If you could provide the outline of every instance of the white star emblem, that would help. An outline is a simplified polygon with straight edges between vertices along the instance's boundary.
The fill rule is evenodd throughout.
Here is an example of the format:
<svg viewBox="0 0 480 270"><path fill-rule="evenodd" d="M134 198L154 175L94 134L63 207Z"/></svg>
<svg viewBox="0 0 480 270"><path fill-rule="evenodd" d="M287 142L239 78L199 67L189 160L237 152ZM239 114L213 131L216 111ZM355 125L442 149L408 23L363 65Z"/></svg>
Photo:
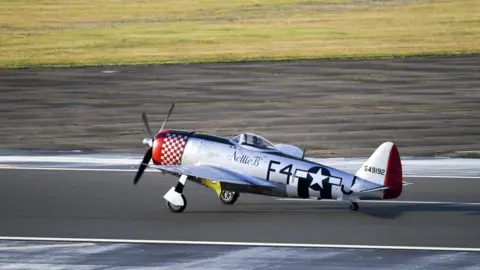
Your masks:
<svg viewBox="0 0 480 270"><path fill-rule="evenodd" d="M322 174L322 170L320 169L317 173L313 174L314 173L309 173L309 174L312 178L313 179L310 185L310 187L311 187L316 184L318 184L323 190L323 186L322 181L328 178L330 176L326 175L328 176Z"/></svg>

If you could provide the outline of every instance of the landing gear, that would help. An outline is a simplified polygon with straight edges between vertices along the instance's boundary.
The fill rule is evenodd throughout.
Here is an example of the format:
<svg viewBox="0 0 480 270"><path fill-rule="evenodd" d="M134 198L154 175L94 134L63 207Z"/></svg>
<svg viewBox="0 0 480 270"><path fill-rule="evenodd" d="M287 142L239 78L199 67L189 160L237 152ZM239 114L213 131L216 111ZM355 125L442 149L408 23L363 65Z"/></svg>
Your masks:
<svg viewBox="0 0 480 270"><path fill-rule="evenodd" d="M175 213L179 213L184 211L187 205L187 201L185 196L182 194L180 194L183 201L183 205L175 205L171 203L168 201L166 201L167 206L171 212Z"/></svg>
<svg viewBox="0 0 480 270"><path fill-rule="evenodd" d="M240 194L237 192L222 190L219 196L220 200L223 204L234 204L237 200Z"/></svg>
<svg viewBox="0 0 480 270"><path fill-rule="evenodd" d="M350 207L351 210L354 211L358 211L359 207L358 203L354 202L351 202Z"/></svg>
<svg viewBox="0 0 480 270"><path fill-rule="evenodd" d="M167 202L166 201L167 206L171 212L177 213L182 212L184 211L187 205L187 201L185 197L182 193L184 188L187 177L186 175L182 175L179 180L176 186L171 188L164 196L164 198Z"/></svg>

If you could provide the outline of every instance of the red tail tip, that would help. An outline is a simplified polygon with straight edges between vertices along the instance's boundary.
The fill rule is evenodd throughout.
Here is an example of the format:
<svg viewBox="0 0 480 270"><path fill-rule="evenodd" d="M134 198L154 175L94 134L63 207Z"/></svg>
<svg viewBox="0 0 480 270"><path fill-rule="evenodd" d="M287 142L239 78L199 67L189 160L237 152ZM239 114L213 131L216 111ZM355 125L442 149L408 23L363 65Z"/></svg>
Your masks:
<svg viewBox="0 0 480 270"><path fill-rule="evenodd" d="M383 193L382 199L394 199L400 196L402 192L402 168L400 156L397 148L394 143L391 149L387 164L384 185L389 187L389 189L385 190Z"/></svg>

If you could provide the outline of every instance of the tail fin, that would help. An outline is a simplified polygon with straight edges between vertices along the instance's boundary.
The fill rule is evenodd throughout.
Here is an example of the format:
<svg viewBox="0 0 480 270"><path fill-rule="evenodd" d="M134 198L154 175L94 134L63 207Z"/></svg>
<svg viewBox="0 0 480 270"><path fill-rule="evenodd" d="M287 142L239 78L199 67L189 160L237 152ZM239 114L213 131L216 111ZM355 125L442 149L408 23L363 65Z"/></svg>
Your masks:
<svg viewBox="0 0 480 270"><path fill-rule="evenodd" d="M400 196L403 184L402 179L402 166L400 156L397 148L393 142L385 142L379 146L376 150L355 174L358 177L386 187L388 188L383 191L382 199L394 199Z"/></svg>

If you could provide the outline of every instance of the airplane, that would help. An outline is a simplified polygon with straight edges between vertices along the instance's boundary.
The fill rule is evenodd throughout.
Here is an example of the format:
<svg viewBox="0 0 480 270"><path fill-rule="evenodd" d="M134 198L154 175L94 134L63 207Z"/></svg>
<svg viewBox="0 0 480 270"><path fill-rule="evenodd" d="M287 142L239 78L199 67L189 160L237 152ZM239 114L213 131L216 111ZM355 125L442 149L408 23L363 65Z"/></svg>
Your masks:
<svg viewBox="0 0 480 270"><path fill-rule="evenodd" d="M274 144L263 137L253 133L242 133L232 138L228 138L187 130L163 129L171 114L175 105L173 102L160 130L154 136L150 129L146 113L142 113L143 122L150 137L143 139L143 144L149 147L134 178L135 186L148 166L164 173L179 177L178 182L163 197L169 210L174 213L180 213L186 209L187 201L183 193L187 180L214 189L222 204L234 204L241 193L245 193L276 197L324 200L348 201L352 211L359 211L358 202L362 200L386 200L398 198L401 194L403 186L412 184L402 180L402 165L398 149L393 142L383 142L354 175L350 173L305 159L305 150L291 144Z"/></svg>

